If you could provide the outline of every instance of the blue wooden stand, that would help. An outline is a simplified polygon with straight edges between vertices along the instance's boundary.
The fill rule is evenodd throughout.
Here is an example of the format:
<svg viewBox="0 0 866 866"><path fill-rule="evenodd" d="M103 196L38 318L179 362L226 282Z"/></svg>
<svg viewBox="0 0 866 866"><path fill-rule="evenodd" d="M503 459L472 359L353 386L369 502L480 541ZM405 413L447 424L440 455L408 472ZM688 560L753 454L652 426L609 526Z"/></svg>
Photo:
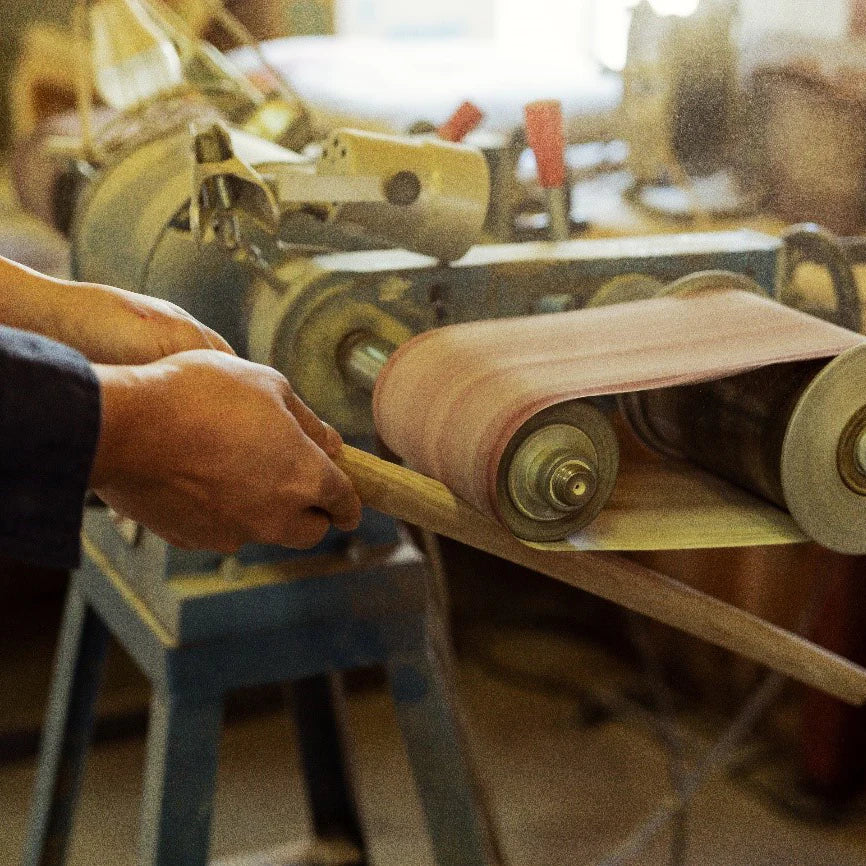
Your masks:
<svg viewBox="0 0 866 866"><path fill-rule="evenodd" d="M339 671L375 665L384 665L437 860L441 866L485 866L500 862L488 817L481 800L443 663L443 646L429 606L424 559L407 543L244 567L232 558L214 572L178 572L177 552L150 533L123 534L105 509L91 509L85 517L84 560L69 589L43 738L24 858L25 866L59 866L64 863L89 740L102 666L109 635L117 639L153 683L141 823L140 860L141 866L205 866L208 860L212 810L224 697L232 688L294 680L302 758L316 834L356 844L360 863L368 862L341 745L339 710Z"/></svg>

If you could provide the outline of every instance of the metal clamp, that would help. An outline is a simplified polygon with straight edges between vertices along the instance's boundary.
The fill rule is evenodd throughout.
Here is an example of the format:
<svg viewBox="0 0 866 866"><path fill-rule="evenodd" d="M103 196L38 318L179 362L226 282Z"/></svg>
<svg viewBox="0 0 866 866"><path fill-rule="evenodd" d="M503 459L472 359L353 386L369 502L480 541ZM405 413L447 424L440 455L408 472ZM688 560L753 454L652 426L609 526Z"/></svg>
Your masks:
<svg viewBox="0 0 866 866"><path fill-rule="evenodd" d="M221 123L215 122L202 129L191 128L193 159L192 194L190 204L190 228L198 243L205 243L218 237L228 249L236 249L241 243L239 217L242 213L270 234L276 234L279 226L280 210L275 194L263 177L234 153L230 132Z"/></svg>

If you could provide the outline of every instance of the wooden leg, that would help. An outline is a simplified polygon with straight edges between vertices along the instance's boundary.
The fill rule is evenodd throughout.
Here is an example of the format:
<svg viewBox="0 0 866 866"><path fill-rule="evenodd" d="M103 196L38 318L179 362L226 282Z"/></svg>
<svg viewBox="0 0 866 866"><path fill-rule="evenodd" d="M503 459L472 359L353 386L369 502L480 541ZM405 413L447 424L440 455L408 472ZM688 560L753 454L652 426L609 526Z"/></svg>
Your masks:
<svg viewBox="0 0 866 866"><path fill-rule="evenodd" d="M207 866L222 717L222 697L192 697L155 690L151 707L141 824L141 866Z"/></svg>
<svg viewBox="0 0 866 866"><path fill-rule="evenodd" d="M74 811L80 788L92 726L94 706L100 683L108 637L107 628L72 583L68 592L40 750L36 782L31 809L23 859L24 866L61 866L65 862Z"/></svg>
<svg viewBox="0 0 866 866"><path fill-rule="evenodd" d="M387 668L397 717L406 745L410 763L425 813L437 864L441 866L498 866L505 862L499 846L491 813L487 806L468 743L468 732L459 710L445 660L447 650L439 628L429 621L419 621L410 627L414 635L404 633L401 637L402 650L394 654Z"/></svg>
<svg viewBox="0 0 866 866"><path fill-rule="evenodd" d="M365 845L357 811L352 783L350 762L347 750L341 676L324 674L292 683L293 709L299 739L302 767L309 798L314 834L321 840L352 844L359 850L359 864L366 863Z"/></svg>

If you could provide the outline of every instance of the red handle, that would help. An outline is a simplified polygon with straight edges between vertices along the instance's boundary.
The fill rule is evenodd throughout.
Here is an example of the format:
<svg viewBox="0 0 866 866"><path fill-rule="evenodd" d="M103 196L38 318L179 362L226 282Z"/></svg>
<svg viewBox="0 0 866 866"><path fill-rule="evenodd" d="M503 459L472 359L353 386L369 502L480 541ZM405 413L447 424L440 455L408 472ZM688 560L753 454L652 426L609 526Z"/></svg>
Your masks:
<svg viewBox="0 0 866 866"><path fill-rule="evenodd" d="M439 127L437 131L439 137L444 140L452 142L461 142L465 136L479 125L483 117L481 110L471 102L465 101L455 110L452 116Z"/></svg>
<svg viewBox="0 0 866 866"><path fill-rule="evenodd" d="M539 182L545 188L563 187L565 181L565 162L564 157L565 139L561 103L557 100L543 100L527 104L524 109L527 140L535 155Z"/></svg>

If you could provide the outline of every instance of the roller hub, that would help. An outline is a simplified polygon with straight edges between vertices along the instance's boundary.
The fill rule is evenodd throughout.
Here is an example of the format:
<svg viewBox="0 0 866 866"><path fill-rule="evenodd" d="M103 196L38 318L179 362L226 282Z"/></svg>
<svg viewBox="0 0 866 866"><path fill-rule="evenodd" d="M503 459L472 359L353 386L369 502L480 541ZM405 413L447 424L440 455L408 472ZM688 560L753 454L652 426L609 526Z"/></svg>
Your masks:
<svg viewBox="0 0 866 866"><path fill-rule="evenodd" d="M608 500L615 482L618 463L618 442L608 420L596 409L584 401L577 400L552 406L529 419L511 439L501 458L497 480L497 506L501 519L516 536L531 541L556 541L566 537L591 522Z"/></svg>
<svg viewBox="0 0 866 866"><path fill-rule="evenodd" d="M597 485L597 475L594 467L582 460L565 458L558 462L554 469L549 473L546 492L552 504L559 505L565 510L569 510L582 507L592 497Z"/></svg>

